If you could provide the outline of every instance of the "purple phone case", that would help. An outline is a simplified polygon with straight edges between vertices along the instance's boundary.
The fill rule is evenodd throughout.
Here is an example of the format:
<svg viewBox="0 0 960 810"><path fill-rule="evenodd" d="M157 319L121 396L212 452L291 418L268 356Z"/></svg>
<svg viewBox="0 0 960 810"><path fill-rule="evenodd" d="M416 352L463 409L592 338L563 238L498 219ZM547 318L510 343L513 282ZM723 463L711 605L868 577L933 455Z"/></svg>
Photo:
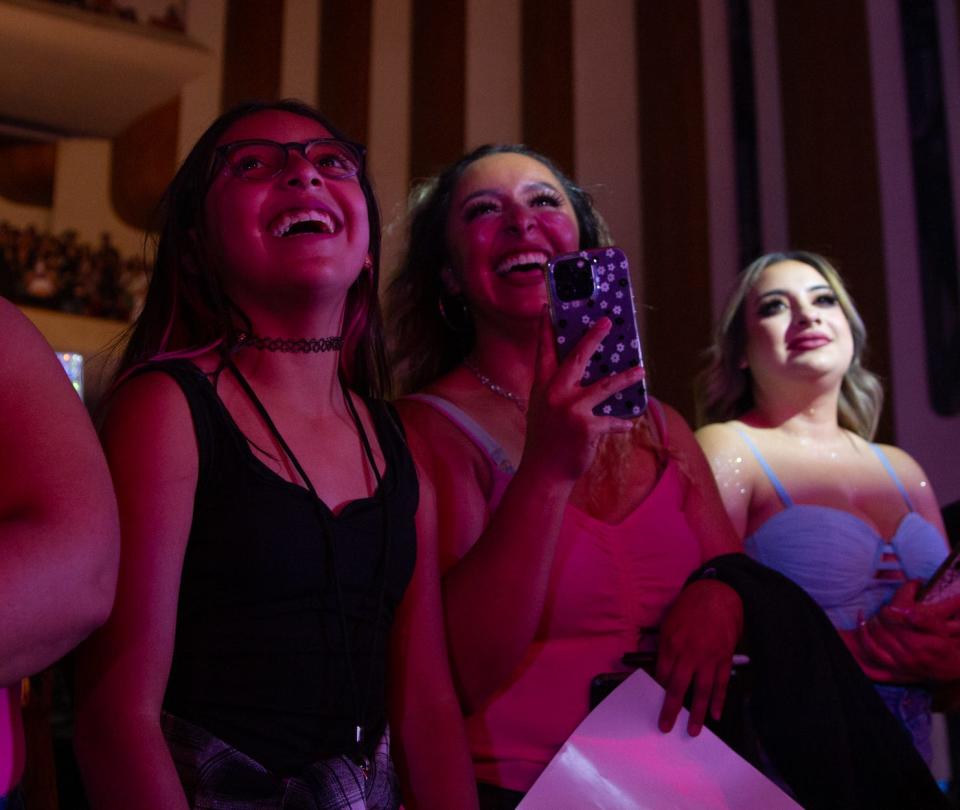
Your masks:
<svg viewBox="0 0 960 810"><path fill-rule="evenodd" d="M558 354L561 360L566 356L599 317L607 316L613 323L613 327L587 365L581 384L587 385L602 378L643 364L627 257L618 247L604 247L555 257L547 266L547 286ZM557 264L577 257L593 266L594 292L590 298L562 302L558 296L554 271ZM610 415L622 418L634 418L641 415L647 407L646 383L641 382L613 395L594 408L596 415Z"/></svg>

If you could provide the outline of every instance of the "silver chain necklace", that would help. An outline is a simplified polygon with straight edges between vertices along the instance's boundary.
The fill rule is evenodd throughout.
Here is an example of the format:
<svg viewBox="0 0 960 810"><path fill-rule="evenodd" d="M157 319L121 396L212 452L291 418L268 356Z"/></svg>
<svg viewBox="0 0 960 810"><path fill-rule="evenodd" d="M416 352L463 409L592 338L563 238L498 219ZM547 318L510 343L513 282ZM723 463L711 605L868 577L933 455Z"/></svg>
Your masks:
<svg viewBox="0 0 960 810"><path fill-rule="evenodd" d="M481 384L489 390L513 403L522 414L526 414L528 405L528 400L512 392L495 382L488 376L482 372L474 362L468 359L464 359L463 364L477 379Z"/></svg>

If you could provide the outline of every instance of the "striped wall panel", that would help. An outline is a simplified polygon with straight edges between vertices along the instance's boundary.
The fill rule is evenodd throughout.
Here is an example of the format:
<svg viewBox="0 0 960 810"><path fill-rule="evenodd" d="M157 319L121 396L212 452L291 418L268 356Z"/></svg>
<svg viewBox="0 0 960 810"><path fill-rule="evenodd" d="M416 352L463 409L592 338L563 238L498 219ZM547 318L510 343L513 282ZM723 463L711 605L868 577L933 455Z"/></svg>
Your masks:
<svg viewBox="0 0 960 810"><path fill-rule="evenodd" d="M884 282L883 228L880 208L878 161L864 1L836 3L831 0L810 0L804 4L781 0L776 7L781 79L782 112L789 229L792 247L816 251L834 259L852 291L869 333L868 366L889 382L891 373L888 341L886 288ZM881 426L881 436L892 437L892 407L887 407Z"/></svg>

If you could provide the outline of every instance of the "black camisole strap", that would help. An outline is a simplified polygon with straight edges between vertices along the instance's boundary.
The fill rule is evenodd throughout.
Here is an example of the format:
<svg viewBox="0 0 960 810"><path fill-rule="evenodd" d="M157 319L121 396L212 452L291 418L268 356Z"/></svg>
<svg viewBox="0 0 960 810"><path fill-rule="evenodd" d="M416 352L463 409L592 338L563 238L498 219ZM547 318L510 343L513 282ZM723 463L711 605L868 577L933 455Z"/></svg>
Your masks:
<svg viewBox="0 0 960 810"><path fill-rule="evenodd" d="M353 664L341 585L338 573L336 544L333 539L325 506L315 489L310 478L285 440L257 395L244 376L232 361L227 358L226 365L254 406L300 476L305 486L312 496L330 554L338 609L340 627L346 652L345 663L353 697L356 722L355 733L356 752L358 761L367 762L363 752L365 717L373 680L374 668L372 660L368 671L366 687L361 697ZM348 389L340 379L342 391L360 439L366 457L376 480L382 515L383 572L378 597L376 618L374 624L374 635L380 623L384 605L390 552L389 510L386 501L386 495L381 476L367 435Z"/></svg>

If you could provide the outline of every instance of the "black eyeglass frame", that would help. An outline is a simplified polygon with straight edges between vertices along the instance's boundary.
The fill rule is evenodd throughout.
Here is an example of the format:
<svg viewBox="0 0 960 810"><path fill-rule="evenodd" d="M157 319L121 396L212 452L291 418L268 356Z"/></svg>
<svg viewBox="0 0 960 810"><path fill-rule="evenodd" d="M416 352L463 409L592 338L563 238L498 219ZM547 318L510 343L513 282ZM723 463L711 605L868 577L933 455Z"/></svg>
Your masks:
<svg viewBox="0 0 960 810"><path fill-rule="evenodd" d="M215 152L216 158L226 166L235 177L248 182L263 182L274 179L286 169L289 159L289 153L292 148L299 153L303 159L315 166L319 172L329 179L347 179L364 176L366 147L361 144L341 138L316 138L303 142L280 142L269 139L246 139L232 142L216 147ZM238 148L251 145L262 145L282 148L284 152L284 160L274 173L267 177L255 178L245 176L240 169L235 168L230 162L229 155ZM354 173L338 175L325 175L307 156L307 150L318 143L323 144L335 144L346 149L355 158L357 169Z"/></svg>

